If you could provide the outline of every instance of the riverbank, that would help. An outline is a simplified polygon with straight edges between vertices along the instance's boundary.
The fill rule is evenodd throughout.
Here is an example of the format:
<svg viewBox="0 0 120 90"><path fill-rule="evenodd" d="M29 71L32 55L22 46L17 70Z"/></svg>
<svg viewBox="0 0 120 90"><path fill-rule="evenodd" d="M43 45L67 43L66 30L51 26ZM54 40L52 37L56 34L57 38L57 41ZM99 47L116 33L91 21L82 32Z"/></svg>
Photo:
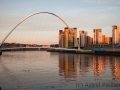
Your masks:
<svg viewBox="0 0 120 90"><path fill-rule="evenodd" d="M98 51L94 50L87 50L79 49L81 50L77 49L73 49L61 48L40 48L42 49L36 48L20 48L18 49L8 49L2 50L0 51L0 55L2 55L2 52L11 51L41 51L54 52L67 53L81 54L88 54L101 55L109 55L120 56L120 49L119 51L115 50L114 51L112 50L108 50L110 51L106 50L102 51L104 50L96 50Z"/></svg>
<svg viewBox="0 0 120 90"><path fill-rule="evenodd" d="M49 52L57 52L66 53L70 53L83 54L89 54L102 55L113 55L120 56L120 51L111 51L113 50L109 51L101 51L87 50L83 50L79 49L81 50L75 49L66 49L62 48L64 49L60 48L62 49L56 48L51 48L46 50Z"/></svg>

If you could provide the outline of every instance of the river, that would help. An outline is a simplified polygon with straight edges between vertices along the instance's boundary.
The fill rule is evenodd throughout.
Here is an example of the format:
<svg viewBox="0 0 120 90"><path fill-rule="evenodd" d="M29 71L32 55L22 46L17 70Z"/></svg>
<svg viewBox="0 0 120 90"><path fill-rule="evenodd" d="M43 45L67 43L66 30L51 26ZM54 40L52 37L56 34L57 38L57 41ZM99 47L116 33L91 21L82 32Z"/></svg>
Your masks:
<svg viewBox="0 0 120 90"><path fill-rule="evenodd" d="M3 52L1 57L0 55L0 84L1 90L59 90L63 89L63 90L67 89L76 90L103 90L120 90L120 57L116 56L100 56L85 54L79 54L59 53L54 52L38 51L11 51L9 52Z"/></svg>

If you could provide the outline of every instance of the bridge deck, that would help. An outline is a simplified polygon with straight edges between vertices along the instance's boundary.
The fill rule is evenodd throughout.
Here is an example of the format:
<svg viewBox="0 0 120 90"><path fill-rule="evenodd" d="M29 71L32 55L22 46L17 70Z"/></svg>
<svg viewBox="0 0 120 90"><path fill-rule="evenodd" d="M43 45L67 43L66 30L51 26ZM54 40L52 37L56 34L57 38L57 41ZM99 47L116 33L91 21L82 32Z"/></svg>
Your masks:
<svg viewBox="0 0 120 90"><path fill-rule="evenodd" d="M46 47L11 47L9 48L1 48L1 51L9 50L13 50L24 49L24 50L27 49L40 49L38 50L45 49L49 49Z"/></svg>

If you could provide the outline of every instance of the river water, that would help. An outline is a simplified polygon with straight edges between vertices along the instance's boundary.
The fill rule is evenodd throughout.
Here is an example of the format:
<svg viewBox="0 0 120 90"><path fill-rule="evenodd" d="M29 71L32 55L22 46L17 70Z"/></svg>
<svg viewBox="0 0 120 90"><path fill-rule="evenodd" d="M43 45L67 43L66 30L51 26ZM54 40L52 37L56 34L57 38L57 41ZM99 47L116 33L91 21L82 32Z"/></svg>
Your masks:
<svg viewBox="0 0 120 90"><path fill-rule="evenodd" d="M62 90L60 89L66 90L70 90L68 89L75 90L120 90L120 57L114 56L101 56L82 54L78 54L58 53L54 52L38 51L12 51L10 52L3 52L3 54L0 58L0 86L2 90Z"/></svg>

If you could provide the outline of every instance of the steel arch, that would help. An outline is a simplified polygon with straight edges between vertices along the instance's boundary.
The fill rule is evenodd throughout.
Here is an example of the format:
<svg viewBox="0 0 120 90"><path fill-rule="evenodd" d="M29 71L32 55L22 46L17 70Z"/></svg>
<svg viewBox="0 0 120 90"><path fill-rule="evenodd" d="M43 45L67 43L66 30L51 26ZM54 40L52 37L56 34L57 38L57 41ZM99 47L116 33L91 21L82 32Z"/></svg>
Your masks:
<svg viewBox="0 0 120 90"><path fill-rule="evenodd" d="M6 36L2 41L0 44L0 48L3 43L7 38L17 27L18 26L23 22L29 18L37 14L44 13L50 14L55 16L61 20L68 28L69 30L70 28L68 25L62 18L55 14L50 12L36 12L38 13L34 13L26 17L17 24ZM79 50L80 49L79 42L78 44L77 38L75 38L78 45ZM72 37L74 37L73 34Z"/></svg>

